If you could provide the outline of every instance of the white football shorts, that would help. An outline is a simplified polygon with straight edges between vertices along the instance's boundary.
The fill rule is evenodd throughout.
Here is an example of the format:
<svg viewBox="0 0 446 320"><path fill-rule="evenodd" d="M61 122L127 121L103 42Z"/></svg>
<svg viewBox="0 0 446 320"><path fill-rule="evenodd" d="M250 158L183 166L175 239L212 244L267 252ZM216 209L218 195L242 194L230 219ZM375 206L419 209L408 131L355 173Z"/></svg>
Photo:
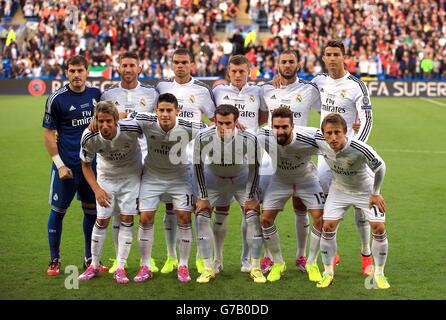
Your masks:
<svg viewBox="0 0 446 320"><path fill-rule="evenodd" d="M158 205L161 199L169 199L173 205L173 210L192 211L195 199L189 179L182 176L167 179L163 177L148 173L144 173L142 177L139 195L139 205L140 211L156 211Z"/></svg>
<svg viewBox="0 0 446 320"><path fill-rule="evenodd" d="M209 170L205 170L206 187L207 187L209 201L212 207L229 206L234 198L238 201L240 205L244 205L246 198L246 186L248 178L248 171L243 172L241 175L233 177L222 177L216 176L213 172Z"/></svg>
<svg viewBox="0 0 446 320"><path fill-rule="evenodd" d="M385 213L379 211L378 207L376 205L369 209L369 202L370 192L354 193L346 193L332 186L329 191L328 197L327 197L324 209L323 220L343 220L345 213L350 206L361 209L367 221L372 222L385 222Z"/></svg>
<svg viewBox="0 0 446 320"><path fill-rule="evenodd" d="M106 179L98 181L98 184L111 196L111 204L109 208L101 207L97 202L97 217L101 219L109 218L113 215L117 215L121 214L126 215L137 215L137 200L140 188L140 176L134 176L136 175L118 179L120 178L112 179Z"/></svg>
<svg viewBox="0 0 446 320"><path fill-rule="evenodd" d="M272 175L270 182L264 193L263 200L263 209L277 210L282 211L287 201L291 197L299 197L308 209L324 209L325 197L320 184L317 180L309 181L304 184L293 183L285 181L276 175Z"/></svg>

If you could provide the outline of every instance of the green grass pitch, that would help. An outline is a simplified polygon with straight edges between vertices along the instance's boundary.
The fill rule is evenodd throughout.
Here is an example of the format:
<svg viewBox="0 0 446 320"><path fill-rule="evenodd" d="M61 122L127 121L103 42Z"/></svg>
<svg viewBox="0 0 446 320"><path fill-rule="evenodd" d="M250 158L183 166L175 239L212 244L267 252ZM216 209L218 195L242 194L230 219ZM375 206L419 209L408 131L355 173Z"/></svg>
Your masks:
<svg viewBox="0 0 446 320"><path fill-rule="evenodd" d="M414 98L373 99L374 113L374 124L369 142L387 162L387 174L382 192L388 205L387 228L389 243L389 254L386 271L391 286L390 290L369 290L364 287L365 278L360 274L360 245L351 210L338 231L338 246L343 262L336 270L334 286L324 290L318 289L294 265L295 251L294 216L289 205L277 220L283 253L288 269L283 280L263 285L254 284L247 275L240 272L239 260L241 243L240 229L241 215L237 207L233 205L229 219L229 228L225 246L224 272L213 282L205 286L195 283L197 275L194 265L195 245L189 261L193 281L187 284L178 283L175 274L164 275L156 274L154 280L141 284L131 283L125 286L117 285L108 273L87 283L81 283L78 289L65 289L65 279L69 274L52 277L45 275L49 257L47 230L50 159L44 147L41 127L45 97L0 97L0 116L2 123L0 130L1 151L0 156L0 242L0 261L2 268L0 275L0 299L250 299L254 300L281 299L446 299L446 260L445 239L446 211L444 202L446 191L446 144L445 139L446 99L429 100ZM83 250L82 215L79 202L74 200L64 220L61 252L63 269L69 265L81 266ZM166 255L161 212L157 215L153 256L161 267ZM128 277L134 277L138 267L138 250L135 242L129 260ZM102 257L105 263L113 254L111 234L109 229ZM310 125L318 125L318 115L312 112Z"/></svg>

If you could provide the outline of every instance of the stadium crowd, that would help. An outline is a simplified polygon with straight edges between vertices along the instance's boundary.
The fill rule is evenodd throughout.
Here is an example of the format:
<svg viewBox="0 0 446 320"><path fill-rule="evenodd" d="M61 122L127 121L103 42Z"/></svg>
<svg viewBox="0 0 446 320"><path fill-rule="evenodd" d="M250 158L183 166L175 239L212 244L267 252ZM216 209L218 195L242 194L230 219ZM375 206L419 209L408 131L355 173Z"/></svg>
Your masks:
<svg viewBox="0 0 446 320"><path fill-rule="evenodd" d="M34 0L4 1L0 3L0 17L11 17L11 10L20 2L24 18L38 22L38 33L21 48L13 41L3 46L0 58L0 77L7 78L36 77L46 76L63 77L62 65L69 57L78 54L85 55L93 66L113 66L113 75L117 77L117 57L125 51L137 52L141 58L143 67L142 78L155 79L171 77L173 73L169 57L177 47L187 47L194 55L196 64L192 73L196 76L213 76L224 77L225 67L231 54L245 54L251 62L252 68L251 78L271 79L276 71L279 52L293 48L298 54L302 67L299 76L311 78L322 71L321 49L329 39L342 38L347 48L346 68L354 75L384 78L425 78L429 79L446 78L446 2L442 0L431 1L415 0L394 1L390 0L369 1L259 0L248 0L247 12L254 21L266 25L271 34L264 43L245 41L243 33L237 31L228 39L219 39L215 31L217 25L234 19L240 10L238 0L149 0L127 1L118 0L42 1ZM66 24L72 3L79 8L79 22L69 31Z"/></svg>

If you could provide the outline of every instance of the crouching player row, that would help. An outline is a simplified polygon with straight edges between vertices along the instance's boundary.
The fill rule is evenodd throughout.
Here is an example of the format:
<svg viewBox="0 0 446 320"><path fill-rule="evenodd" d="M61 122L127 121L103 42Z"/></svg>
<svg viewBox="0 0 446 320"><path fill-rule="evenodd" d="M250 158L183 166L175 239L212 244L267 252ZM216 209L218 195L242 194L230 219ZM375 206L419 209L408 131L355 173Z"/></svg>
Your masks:
<svg viewBox="0 0 446 320"><path fill-rule="evenodd" d="M322 125L322 134L316 128L293 128L292 112L285 108L276 109L272 115L272 131L261 130L259 136L264 148L276 162L277 169L266 189L260 227L259 208L255 193L258 182L258 152L257 137L249 131L241 132L236 129L238 109L230 105L220 105L215 112L216 126L202 131L197 138L194 157L199 196L197 203L197 242L206 267L196 282L207 283L223 268L222 261L212 261L212 232L210 226L212 208L229 207L232 196L236 198L244 210L248 228L248 242L252 261L251 278L259 284L267 281L259 269L262 231L266 246L273 255L275 263L268 277L269 282L279 280L286 268L281 255L278 232L274 225L275 218L290 196L299 196L310 210L314 219L307 270L311 281L318 281L317 287L327 287L333 282L333 261L336 250L336 229L347 208L353 206L363 209L373 229L373 239L372 250L375 261L375 278L378 288L390 287L383 273L387 252L387 242L384 226L385 202L379 194L385 171L384 163L372 148L353 139L345 138L346 128L344 119L337 115L328 115ZM115 192L127 189L120 187L139 175L141 171L137 137L144 133L148 141L149 151L143 170L142 184L139 191L141 217L138 238L142 266L134 281L143 281L151 278L150 259L153 236L153 224L156 207L161 196L165 194L172 196L179 223L180 265L178 269L178 279L183 282L191 281L187 265L192 243L191 219L192 203L192 193L183 162L174 162L169 157L179 138L183 137L186 142L195 137L193 128L198 129L199 125L185 122L176 124L177 105L174 97L160 95L157 110L157 116L140 114L135 120L117 122L117 116L107 116L99 104L96 114L100 133L84 132L81 156L88 181L95 191L100 211L93 235L93 264L80 278L87 281L96 275L106 226L112 212L121 212L120 245L117 256L119 265L114 277L120 283L128 282L123 266L131 245L132 214L136 213L136 191L130 188L127 195ZM324 199L310 156L319 152L323 154L333 172L334 178L326 204L322 227L322 210ZM98 183L88 164L96 152L100 155L98 159ZM320 246L325 270L322 277L316 264ZM128 173L124 176L118 175L123 166ZM375 172L375 179L367 170L367 166ZM118 179L108 187L106 180ZM129 168L136 174L132 177L128 175ZM118 169L111 169L114 162ZM182 147L176 151L182 153Z"/></svg>

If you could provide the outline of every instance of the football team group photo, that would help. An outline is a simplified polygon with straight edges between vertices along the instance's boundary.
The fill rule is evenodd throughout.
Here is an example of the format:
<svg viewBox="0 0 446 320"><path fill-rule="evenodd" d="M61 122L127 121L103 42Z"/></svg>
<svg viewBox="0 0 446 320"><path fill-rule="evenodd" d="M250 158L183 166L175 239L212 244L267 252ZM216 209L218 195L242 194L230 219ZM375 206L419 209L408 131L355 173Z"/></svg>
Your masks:
<svg viewBox="0 0 446 320"><path fill-rule="evenodd" d="M4 124L1 141L4 150L2 176L3 241L2 260L9 270L0 277L3 289L2 299L296 300L311 299L444 299L446 257L442 239L445 214L443 206L446 146L442 136L446 114L446 1L277 1L273 0L189 1L25 1L0 1L1 20L0 109Z"/></svg>

